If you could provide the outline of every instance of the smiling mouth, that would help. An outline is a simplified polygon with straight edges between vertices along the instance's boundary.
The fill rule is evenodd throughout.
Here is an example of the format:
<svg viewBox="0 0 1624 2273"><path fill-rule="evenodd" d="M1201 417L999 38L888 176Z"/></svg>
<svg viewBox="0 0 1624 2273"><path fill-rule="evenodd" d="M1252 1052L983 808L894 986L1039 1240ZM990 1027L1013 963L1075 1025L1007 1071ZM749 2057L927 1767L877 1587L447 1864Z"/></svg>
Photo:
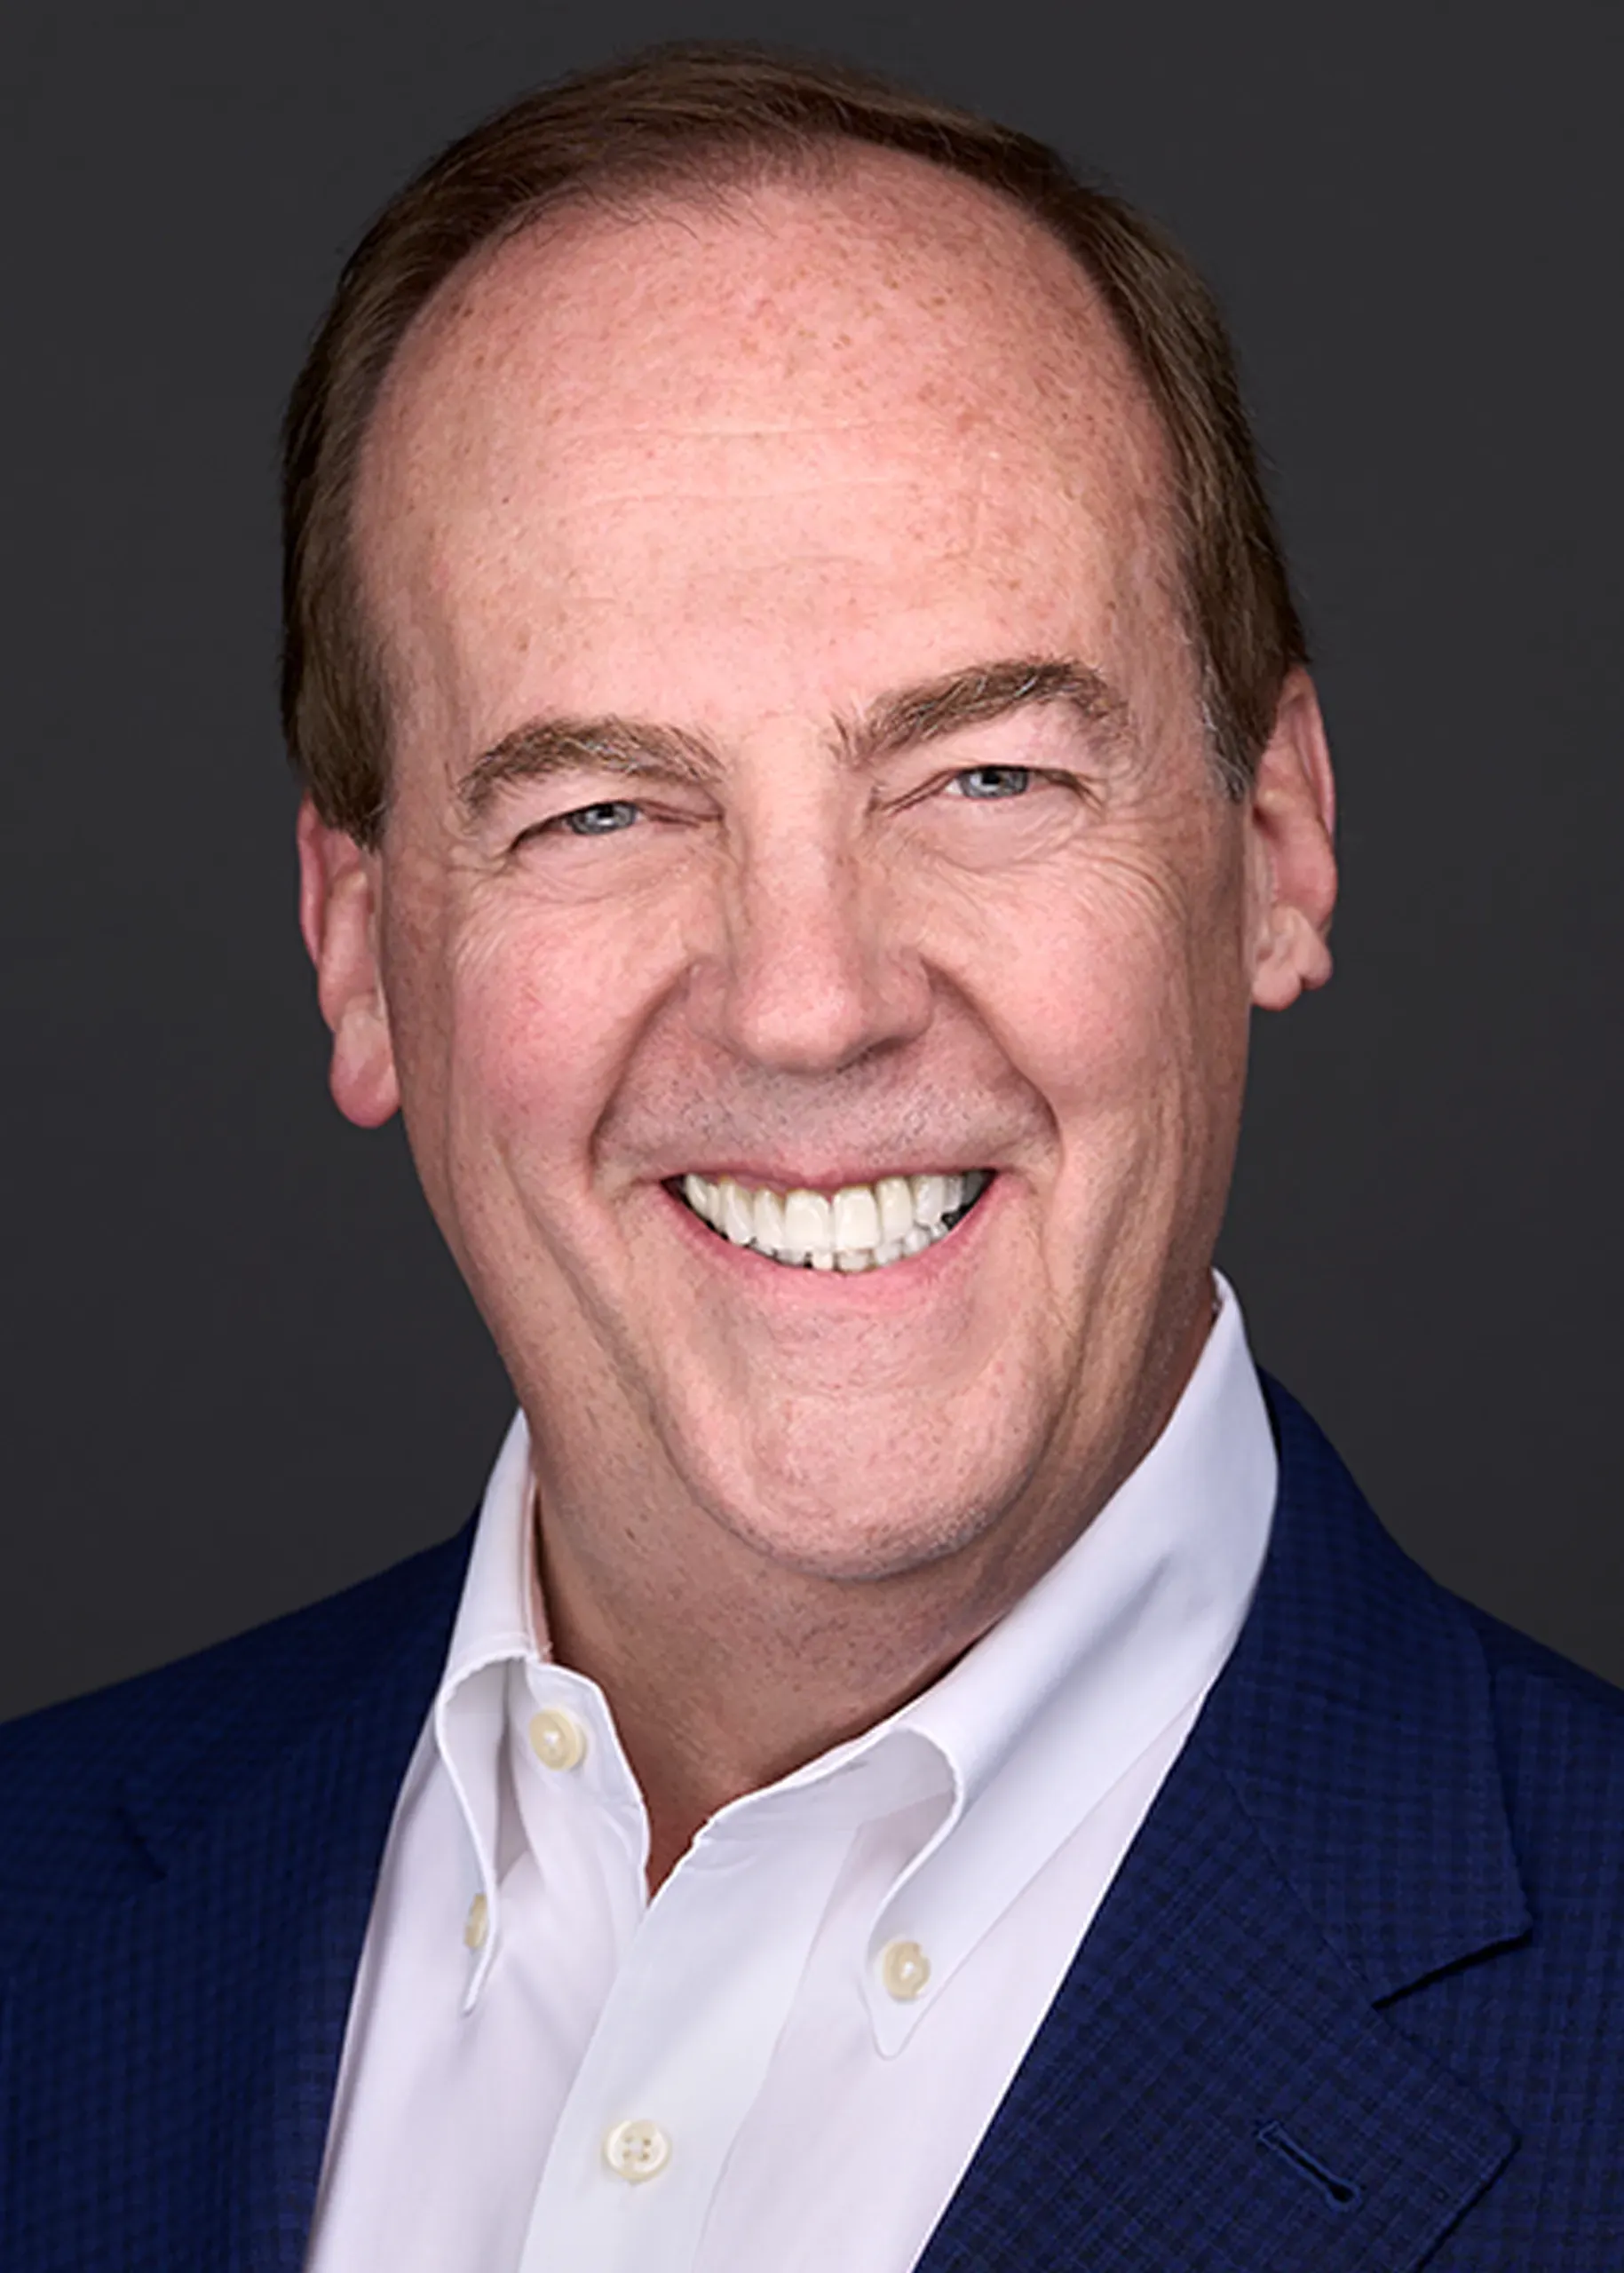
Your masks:
<svg viewBox="0 0 1624 2273"><path fill-rule="evenodd" d="M750 1247L784 1267L856 1272L884 1268L923 1253L951 1232L974 1208L993 1181L993 1171L974 1170L890 1176L827 1194L802 1188L786 1192L742 1184L729 1176L712 1181L693 1172L672 1180L667 1187L717 1235L738 1246Z"/></svg>

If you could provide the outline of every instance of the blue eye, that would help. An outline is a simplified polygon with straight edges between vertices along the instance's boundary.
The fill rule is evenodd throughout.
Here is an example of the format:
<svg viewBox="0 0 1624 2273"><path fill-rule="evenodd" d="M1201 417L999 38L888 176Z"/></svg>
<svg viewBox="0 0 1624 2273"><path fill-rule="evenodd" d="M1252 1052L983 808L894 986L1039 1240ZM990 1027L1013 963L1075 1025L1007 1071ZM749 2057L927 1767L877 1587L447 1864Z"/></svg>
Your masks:
<svg viewBox="0 0 1624 2273"><path fill-rule="evenodd" d="M631 826L638 816L638 806L628 801L605 801L574 810L559 817L558 825L570 833L583 836L593 836L619 832Z"/></svg>
<svg viewBox="0 0 1624 2273"><path fill-rule="evenodd" d="M964 797L980 800L1000 799L1022 796L1031 786L1032 778L1030 768L987 765L966 770L955 776L955 785Z"/></svg>

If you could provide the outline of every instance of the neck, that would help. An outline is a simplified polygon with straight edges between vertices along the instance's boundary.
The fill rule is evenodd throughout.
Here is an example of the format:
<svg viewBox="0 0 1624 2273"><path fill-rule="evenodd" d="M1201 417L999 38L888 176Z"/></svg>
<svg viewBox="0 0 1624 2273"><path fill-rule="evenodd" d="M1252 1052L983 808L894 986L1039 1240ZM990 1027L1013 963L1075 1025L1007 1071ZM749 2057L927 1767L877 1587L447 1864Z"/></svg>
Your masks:
<svg viewBox="0 0 1624 2273"><path fill-rule="evenodd" d="M1045 1482L1036 1482L967 1547L884 1578L832 1578L775 1562L677 1495L653 1493L648 1476L613 1477L601 1444L583 1471L590 1493L571 1491L573 1464L557 1445L535 1445L542 1506L537 1567L554 1659L594 1680L605 1694L649 1813L651 1891L669 1873L705 1821L731 1802L775 1781L891 1715L952 1666L1064 1553L1155 1440L1191 1374L1211 1321L1208 1309L1153 1395L1091 1457L1077 1453Z"/></svg>
<svg viewBox="0 0 1624 2273"><path fill-rule="evenodd" d="M841 1583L775 1571L770 1587L722 1583L689 1565L675 1586L668 1571L658 1590L636 1582L606 1584L601 1571L577 1563L568 1526L550 1521L543 1528L540 1571L555 1659L593 1679L605 1693L650 1815L650 1891L673 1869L704 1822L728 1802L772 1783L881 1720L939 1676L1008 1606L999 1598L947 1604L902 1580Z"/></svg>

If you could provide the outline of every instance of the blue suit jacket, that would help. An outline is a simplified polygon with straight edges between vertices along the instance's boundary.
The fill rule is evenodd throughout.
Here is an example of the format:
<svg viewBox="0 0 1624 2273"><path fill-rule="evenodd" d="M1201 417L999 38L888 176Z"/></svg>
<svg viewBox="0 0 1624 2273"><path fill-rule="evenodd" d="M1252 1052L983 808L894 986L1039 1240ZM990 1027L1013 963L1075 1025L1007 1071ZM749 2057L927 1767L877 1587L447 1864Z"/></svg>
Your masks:
<svg viewBox="0 0 1624 2273"><path fill-rule="evenodd" d="M919 2273L1197 2273L1624 2272L1624 1698L1442 1593L1392 1546L1308 1417L1271 1389L1283 1467L1270 1559L1242 1636L925 2255ZM347 1594L178 1666L20 1723L0 1738L0 2267L11 2273L293 2273L301 2264L353 1976L392 1801L442 1667L468 1534Z"/></svg>

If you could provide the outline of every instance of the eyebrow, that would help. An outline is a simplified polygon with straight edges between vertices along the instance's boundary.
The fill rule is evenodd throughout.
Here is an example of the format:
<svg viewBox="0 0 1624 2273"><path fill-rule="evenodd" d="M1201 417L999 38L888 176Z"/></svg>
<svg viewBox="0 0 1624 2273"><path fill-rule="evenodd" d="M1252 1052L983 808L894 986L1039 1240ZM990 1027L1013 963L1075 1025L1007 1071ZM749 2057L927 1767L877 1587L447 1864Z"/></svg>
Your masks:
<svg viewBox="0 0 1624 2273"><path fill-rule="evenodd" d="M883 695L854 717L836 721L835 738L843 760L858 768L1037 706L1064 704L1091 731L1114 740L1125 733L1129 720L1126 702L1094 668L1071 658L1023 657L978 663ZM474 759L458 782L458 800L469 820L478 820L508 785L596 770L635 779L654 777L711 788L723 770L722 756L701 736L672 725L612 715L593 717L540 717L518 726Z"/></svg>
<svg viewBox="0 0 1624 2273"><path fill-rule="evenodd" d="M882 697L855 721L838 729L844 752L852 763L862 765L1037 706L1065 703L1087 727L1117 736L1128 725L1127 703L1093 667L1070 658L1029 657L983 662Z"/></svg>

